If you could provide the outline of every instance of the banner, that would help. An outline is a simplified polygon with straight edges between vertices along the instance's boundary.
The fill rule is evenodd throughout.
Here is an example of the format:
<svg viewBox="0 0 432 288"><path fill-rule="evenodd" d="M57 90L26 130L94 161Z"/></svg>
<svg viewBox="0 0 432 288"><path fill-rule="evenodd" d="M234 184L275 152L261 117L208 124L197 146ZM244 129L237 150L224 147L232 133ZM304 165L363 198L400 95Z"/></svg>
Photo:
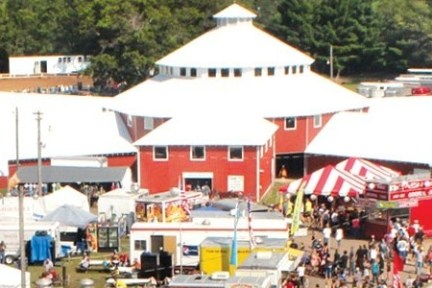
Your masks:
<svg viewBox="0 0 432 288"><path fill-rule="evenodd" d="M404 267L404 259L401 259L403 258L399 256L398 252L394 250L393 253L393 288L400 288L403 286L401 280L400 276L400 272L402 272Z"/></svg>
<svg viewBox="0 0 432 288"><path fill-rule="evenodd" d="M291 228L290 231L290 235L293 236L298 230L300 225L301 215L303 203L303 198L305 182L300 185L300 186L297 193L293 212Z"/></svg>

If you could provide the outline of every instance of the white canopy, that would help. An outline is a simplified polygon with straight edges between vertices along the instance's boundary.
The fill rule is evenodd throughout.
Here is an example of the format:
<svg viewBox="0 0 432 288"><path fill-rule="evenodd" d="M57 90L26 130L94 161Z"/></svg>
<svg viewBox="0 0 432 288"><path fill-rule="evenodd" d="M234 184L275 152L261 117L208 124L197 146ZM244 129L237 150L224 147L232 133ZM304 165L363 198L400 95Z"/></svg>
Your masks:
<svg viewBox="0 0 432 288"><path fill-rule="evenodd" d="M71 187L67 185L58 190L54 191L54 192L43 197L44 206L45 208L45 213L47 214L66 204L71 205L78 207L87 212L90 212L89 202L87 196Z"/></svg>
<svg viewBox="0 0 432 288"><path fill-rule="evenodd" d="M22 287L21 282L21 270L8 266L9 265L0 264L0 287ZM31 284L31 276L30 272L25 272L25 282L26 287L31 287L30 282Z"/></svg>

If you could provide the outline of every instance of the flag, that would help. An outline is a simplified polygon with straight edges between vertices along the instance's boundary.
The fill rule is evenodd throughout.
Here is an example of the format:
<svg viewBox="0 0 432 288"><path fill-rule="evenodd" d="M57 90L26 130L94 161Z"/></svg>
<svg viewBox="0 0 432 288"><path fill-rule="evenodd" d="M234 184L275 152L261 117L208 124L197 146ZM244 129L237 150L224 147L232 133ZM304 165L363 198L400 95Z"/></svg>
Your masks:
<svg viewBox="0 0 432 288"><path fill-rule="evenodd" d="M306 182L302 182L300 186L297 193L293 211L292 222L290 232L291 236L292 236L296 233L299 228L300 224L300 219L303 201L304 187Z"/></svg>
<svg viewBox="0 0 432 288"><path fill-rule="evenodd" d="M236 268L238 264L238 257L237 252L238 248L237 243L237 226L239 218L239 202L237 201L235 206L234 225L234 232L231 249L231 253L230 264L232 267L232 268Z"/></svg>
<svg viewBox="0 0 432 288"><path fill-rule="evenodd" d="M255 238L253 234L252 223L252 214L251 203L250 198L247 199L247 203L248 221L248 229L250 240L250 244L251 248L255 247L256 245L256 243Z"/></svg>
<svg viewBox="0 0 432 288"><path fill-rule="evenodd" d="M402 284L400 276L400 272L403 271L404 267L404 260L395 249L393 252L393 288L401 288L402 286Z"/></svg>

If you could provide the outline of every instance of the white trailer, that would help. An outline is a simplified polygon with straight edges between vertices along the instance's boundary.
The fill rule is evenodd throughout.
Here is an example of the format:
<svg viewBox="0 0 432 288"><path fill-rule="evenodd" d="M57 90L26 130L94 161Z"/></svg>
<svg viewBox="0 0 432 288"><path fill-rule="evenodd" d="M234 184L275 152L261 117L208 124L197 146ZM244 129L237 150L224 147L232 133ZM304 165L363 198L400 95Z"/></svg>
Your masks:
<svg viewBox="0 0 432 288"><path fill-rule="evenodd" d="M154 222L137 222L133 224L130 233L130 256L132 260L135 258L140 259L142 252L148 252L157 253L161 248L166 251L173 254L173 264L185 266L194 266L198 264L199 260L199 246L204 239L208 237L232 237L234 232L234 218L229 211L208 211L192 210L192 218L190 222L172 222L168 223ZM267 237L272 238L284 239L288 240L289 234L289 228L286 220L281 213L275 212L259 212L253 213L250 230L247 215L242 215L237 225L237 239L245 241L249 241L251 233L255 239Z"/></svg>
<svg viewBox="0 0 432 288"><path fill-rule="evenodd" d="M20 253L19 222L15 221L16 222L0 222L0 241L5 241L6 247L5 260L6 264L11 264L19 257ZM55 249L56 253L55 257L59 259L62 255L60 239L60 223L56 222L42 222L44 221L32 222L26 221L24 224L24 241L30 241L37 231L46 231L55 241Z"/></svg>

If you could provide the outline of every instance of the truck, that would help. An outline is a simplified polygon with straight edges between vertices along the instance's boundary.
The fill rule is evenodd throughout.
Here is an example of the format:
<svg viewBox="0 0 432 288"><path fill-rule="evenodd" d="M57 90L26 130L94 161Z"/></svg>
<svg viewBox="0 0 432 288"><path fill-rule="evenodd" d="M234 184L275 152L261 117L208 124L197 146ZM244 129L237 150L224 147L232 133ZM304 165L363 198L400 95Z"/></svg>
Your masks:
<svg viewBox="0 0 432 288"><path fill-rule="evenodd" d="M4 241L6 245L5 258L5 264L11 264L19 258L20 254L20 240L19 233L20 229L18 221L13 222L9 221L7 222L0 222L0 241ZM24 243L31 240L36 233L40 231L44 231L54 239L56 255L52 257L59 258L63 256L60 239L60 222L29 221L25 221L24 226Z"/></svg>

